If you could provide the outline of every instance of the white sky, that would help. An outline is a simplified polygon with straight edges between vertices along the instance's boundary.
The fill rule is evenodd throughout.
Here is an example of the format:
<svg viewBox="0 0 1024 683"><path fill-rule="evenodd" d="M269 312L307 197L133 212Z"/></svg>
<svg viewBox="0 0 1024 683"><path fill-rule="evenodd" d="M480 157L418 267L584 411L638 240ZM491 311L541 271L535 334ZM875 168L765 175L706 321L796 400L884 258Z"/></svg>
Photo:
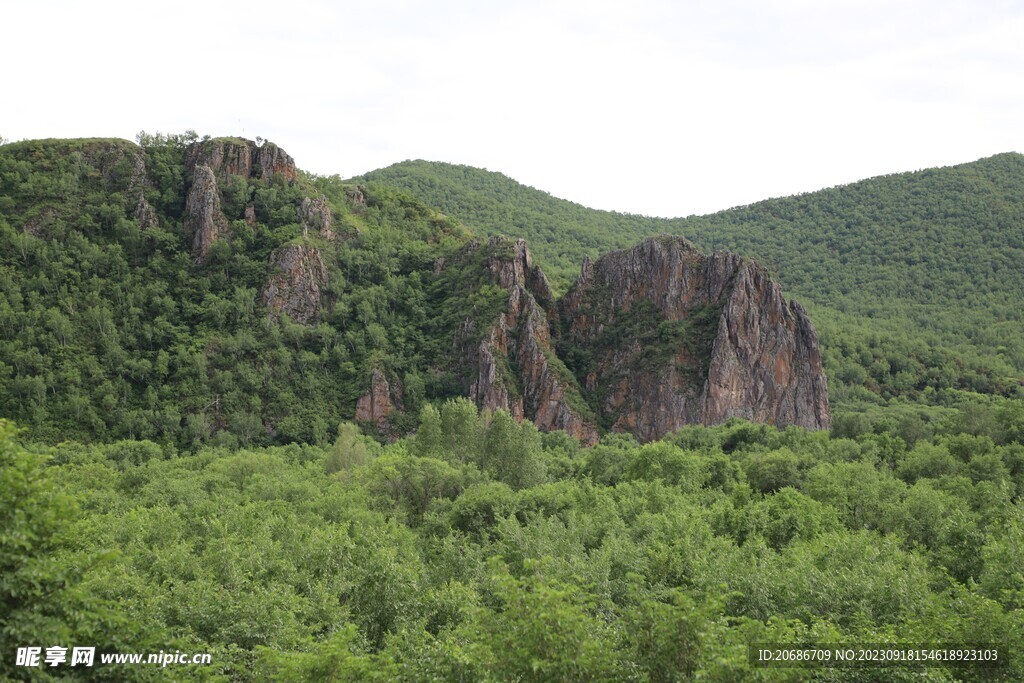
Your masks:
<svg viewBox="0 0 1024 683"><path fill-rule="evenodd" d="M665 216L701 213L887 173L965 162L1000 152L1024 150L1024 3L980 0L732 0L681 2L580 0L319 2L315 0L73 2L0 0L0 135L9 139L99 136L134 138L138 130L263 137L282 145L305 170L348 177L404 160L422 158L483 167L591 207Z"/></svg>

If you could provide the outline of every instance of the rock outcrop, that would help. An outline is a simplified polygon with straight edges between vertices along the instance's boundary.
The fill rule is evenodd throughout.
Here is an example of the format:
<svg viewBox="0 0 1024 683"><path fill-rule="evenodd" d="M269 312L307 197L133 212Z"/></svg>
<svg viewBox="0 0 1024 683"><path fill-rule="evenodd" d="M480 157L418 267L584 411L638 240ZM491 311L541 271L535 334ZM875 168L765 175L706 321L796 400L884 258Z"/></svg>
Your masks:
<svg viewBox="0 0 1024 683"><path fill-rule="evenodd" d="M192 255L200 262L205 262L213 243L225 236L228 231L228 222L221 210L220 196L214 171L208 165L200 164L193 169L193 180L186 199L184 222L185 233L192 239Z"/></svg>
<svg viewBox="0 0 1024 683"><path fill-rule="evenodd" d="M482 408L507 410L516 419L530 418L543 430L565 430L587 444L596 443L598 436L597 426L580 394L572 375L557 357L551 343L548 313L540 302L552 303L551 289L542 271L533 265L531 256L524 240L512 241L502 238L492 238L485 247L476 242L469 244L462 257L484 249L483 269L487 281L508 291L505 309L488 328L476 346L466 342L477 328L477 321L466 320L456 337L456 348L472 370L473 380L469 390L470 397Z"/></svg>
<svg viewBox="0 0 1024 683"><path fill-rule="evenodd" d="M297 180L297 171L294 160L278 146L269 142L265 142L257 150L255 161L260 170L260 178L269 183L279 173L287 183L292 184Z"/></svg>
<svg viewBox="0 0 1024 683"><path fill-rule="evenodd" d="M145 152L141 147L124 140L114 140L96 139L85 141L78 152L81 156L83 170L88 169L100 176L109 191L126 191L132 194L142 189L147 183Z"/></svg>
<svg viewBox="0 0 1024 683"><path fill-rule="evenodd" d="M256 222L255 208L250 204L246 204L240 215L224 216L219 188L232 176L238 176L248 182L257 181L269 184L276 179L292 185L297 181L298 173L293 158L275 144L268 142L258 145L253 141L236 138L219 138L194 143L185 150L185 168L192 176L192 182L186 199L185 230L193 240L193 255L199 263L205 262L212 244L227 235L229 220L241 219L251 226ZM325 196L305 197L296 208L296 214L305 234L312 230L325 239L334 239L333 216Z"/></svg>
<svg viewBox="0 0 1024 683"><path fill-rule="evenodd" d="M325 198L321 196L313 198L304 198L297 209L297 214L305 235L311 230L326 239L332 239L336 236L332 229L333 223L333 214Z"/></svg>
<svg viewBox="0 0 1024 683"><path fill-rule="evenodd" d="M324 288L328 280L328 272L319 249L309 244L292 243L282 246L270 256L274 272L261 291L260 301L274 312L287 314L295 323L308 324L318 316L321 308Z"/></svg>
<svg viewBox="0 0 1024 683"><path fill-rule="evenodd" d="M370 386L367 392L358 399L354 419L358 422L373 424L378 433L390 440L395 440L401 436L393 427L390 416L395 412L403 410L403 389L400 382L389 382L386 375L382 370L376 368L372 371Z"/></svg>
<svg viewBox="0 0 1024 683"><path fill-rule="evenodd" d="M560 313L567 332L559 344L584 382L585 391L595 397L602 422L611 430L631 432L643 441L654 440L687 424L718 424L733 416L779 426L794 425L820 430L830 427L828 396L815 329L798 302L787 303L778 286L757 263L730 253L703 254L683 238L664 236L648 239L632 249L609 253L596 262L585 261L578 281L561 302Z"/></svg>
<svg viewBox="0 0 1024 683"><path fill-rule="evenodd" d="M267 183L272 182L276 174L280 175L286 183L291 184L297 180L297 171L294 160L278 146L268 141L259 146L253 141L237 138L218 138L192 144L186 151L185 160L186 168L191 170L200 165L208 166L218 175L236 175L248 179L260 179Z"/></svg>
<svg viewBox="0 0 1024 683"><path fill-rule="evenodd" d="M139 191L138 198L134 214L134 217L140 227L145 230L158 227L159 223L158 216L154 208L146 199L143 192Z"/></svg>

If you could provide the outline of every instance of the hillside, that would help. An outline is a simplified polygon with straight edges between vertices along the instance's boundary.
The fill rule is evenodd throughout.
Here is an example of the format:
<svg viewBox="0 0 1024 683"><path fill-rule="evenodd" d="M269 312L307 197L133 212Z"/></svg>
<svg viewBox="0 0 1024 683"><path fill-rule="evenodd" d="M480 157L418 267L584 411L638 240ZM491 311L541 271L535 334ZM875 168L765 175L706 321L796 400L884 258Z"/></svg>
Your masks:
<svg viewBox="0 0 1024 683"><path fill-rule="evenodd" d="M839 401L873 401L875 396L919 398L925 391L954 388L1006 395L1018 395L1024 373L1024 323L1020 301L1024 300L1024 155L1004 154L963 165L881 177L793 197L774 199L701 217L659 219L592 210L519 184L503 175L469 167L419 161L404 162L361 176L358 180L403 189L484 234L512 234L529 239L539 263L550 273L554 288L564 290L575 279L581 259L660 231L685 236L706 251L729 250L759 259L810 310L822 334L829 374Z"/></svg>
<svg viewBox="0 0 1024 683"><path fill-rule="evenodd" d="M211 441L228 445L292 441L323 442L342 416L351 418L376 366L408 381L407 405L414 414L427 389L445 395L446 377L420 378L415 371L445 347L436 330L488 304L487 292L455 304L446 293L429 291L422 278L440 257L468 240L465 228L417 201L385 190L369 195L352 186L312 183L279 147L234 139L199 140L194 136L146 137L139 146L123 140L42 140L0 146L0 411L44 440L146 438L187 448Z"/></svg>
<svg viewBox="0 0 1024 683"><path fill-rule="evenodd" d="M525 238L549 275L556 289L564 292L577 276L584 256L594 258L607 251L626 247L649 235L661 232L676 232L668 222L660 219L590 209L521 184L503 174L461 165L418 160L403 162L356 177L351 182L379 183L404 190L469 225L474 232L488 236L502 234Z"/></svg>
<svg viewBox="0 0 1024 683"><path fill-rule="evenodd" d="M572 209L576 234L630 243L590 260L551 218L551 253L580 256L579 277L559 295L525 240L490 236L390 184L308 176L277 144L234 138L142 134L138 144L108 139L27 141L0 148L0 680L239 681L917 681L1021 681L1024 633L1024 402L1016 398L1015 338L999 349L984 338L1019 326L1019 269L1012 234L1021 227L1005 186L1011 170L916 201L913 189L838 190L832 217L803 196L676 224ZM756 643L907 649L972 646L976 661L929 661L929 668L874 662L871 668L768 668L750 660ZM681 235L634 233L673 227L710 240L736 240L818 299L805 309L759 260L734 252L705 253ZM886 250L858 243L866 225L897 220L895 192L908 216L932 215L880 239ZM936 245L908 259L890 251L934 226ZM57 662L64 647L96 647L94 666ZM945 284L943 291L900 277L902 261ZM158 653L160 665L117 663L114 653ZM850 235L836 229L839 211L866 217ZM988 281L963 254L987 254ZM944 240L974 224L957 251ZM936 326L926 331L914 321L930 309ZM858 276L863 284L825 298ZM524 197L558 201L521 187Z"/></svg>
<svg viewBox="0 0 1024 683"><path fill-rule="evenodd" d="M720 424L735 416L783 427L829 428L831 417L815 327L799 304L789 302L762 266L734 254L704 255L683 238L647 239L628 256L616 251L595 263L598 280L563 308L523 240L473 238L463 224L394 189L306 176L281 147L235 138L141 136L139 146L123 140L35 140L0 147L0 417L13 418L42 440L148 439L182 448L327 441L338 420L355 420L370 434L391 442L408 434L429 404L466 395L480 408L531 420L544 431L563 430L590 446L607 430L630 433L646 443L688 424ZM636 290L631 283L637 277L657 283Z"/></svg>

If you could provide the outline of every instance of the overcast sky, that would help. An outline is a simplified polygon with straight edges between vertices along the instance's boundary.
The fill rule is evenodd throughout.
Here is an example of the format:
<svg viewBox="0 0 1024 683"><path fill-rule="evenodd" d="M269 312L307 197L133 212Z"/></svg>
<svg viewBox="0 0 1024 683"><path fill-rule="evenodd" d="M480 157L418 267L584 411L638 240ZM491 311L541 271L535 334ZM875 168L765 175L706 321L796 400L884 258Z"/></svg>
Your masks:
<svg viewBox="0 0 1024 683"><path fill-rule="evenodd" d="M919 0L579 1L281 1L69 2L0 0L3 21L0 135L9 139L98 136L133 137L139 130L269 138L284 147L304 170L348 177L407 159L421 158L486 167L548 192L596 208L665 216L705 213L766 198L808 191L886 173L965 162L1004 151L1024 151L1024 2Z"/></svg>

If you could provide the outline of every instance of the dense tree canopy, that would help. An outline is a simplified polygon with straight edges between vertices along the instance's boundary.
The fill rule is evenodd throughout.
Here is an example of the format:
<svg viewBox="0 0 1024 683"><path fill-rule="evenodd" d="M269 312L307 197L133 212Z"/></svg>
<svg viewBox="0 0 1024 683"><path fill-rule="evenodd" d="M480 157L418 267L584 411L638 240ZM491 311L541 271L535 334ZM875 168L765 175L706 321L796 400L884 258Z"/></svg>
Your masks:
<svg viewBox="0 0 1024 683"><path fill-rule="evenodd" d="M965 166L894 176L699 217L671 221L590 211L479 170L413 161L371 174L367 185L299 174L298 180L222 178L222 208L231 232L198 264L184 234L185 152L197 134L139 136L140 148L119 140L21 142L0 146L0 667L0 680L49 680L51 671L15 665L14 651L21 646L95 645L100 652L208 652L213 664L152 667L109 664L55 674L98 680L715 681L1022 680L1024 632L1024 348L1022 343L1024 161L1008 154ZM461 252L472 231L529 237L538 261L563 288L583 257L664 229L760 258L808 305L822 333L835 417L831 433L731 421L716 427L690 426L651 444L612 432L588 449L564 432L543 433L503 412L480 411L464 394L451 329L499 315L507 294L486 282L483 248ZM998 668L758 669L748 658L750 643L989 645L1010 661ZM297 244L320 250L330 271L320 316L307 325L270 313L259 298L276 249ZM375 369L405 388L391 435L349 420ZM322 196L333 211L338 240L308 235L295 209L310 195ZM655 326L641 338L653 355L687 330ZM157 219L139 218L140 194ZM145 157L144 183L133 159Z"/></svg>
<svg viewBox="0 0 1024 683"><path fill-rule="evenodd" d="M900 395L916 400L928 389L954 388L1017 396L1024 378L1024 323L1021 304L1024 294L1024 156L1007 153L960 166L886 176L793 197L768 200L706 216L664 219L592 210L520 184L506 176L471 167L411 160L363 175L358 180L401 188L485 234L510 234L527 238L538 260L561 291L576 278L583 258L626 246L661 231L685 236L707 251L728 250L758 259L772 270L787 292L808 307L823 339L828 374L838 401L859 406Z"/></svg>
<svg viewBox="0 0 1024 683"><path fill-rule="evenodd" d="M511 439L509 430L533 430L501 414L481 414L459 399L424 412L418 435L381 448L342 423L334 446L298 445L233 451L210 446L193 453L169 451L145 440L94 446L67 443L35 456L7 429L2 447L5 498L18 498L25 522L4 518L0 547L7 594L18 594L16 609L0 626L8 643L81 637L98 618L69 617L73 596L90 596L89 615L104 615L121 639L99 641L107 651L177 648L214 655L210 666L174 665L177 679L236 680L807 680L809 669L756 669L748 661L748 643L984 643L1015 653L1024 639L1024 507L1024 444L961 432L956 415L912 446L889 432L846 438L792 428L782 431L737 421L716 428L690 427L660 442L639 446L628 437L613 434L591 449L575 449L563 434ZM1012 656L1007 668L927 668L929 680L1020 680L1022 663ZM110 664L93 672L118 680L141 678L153 671ZM72 569L74 583L62 582L62 612L47 598L48 584ZM862 680L863 669L820 669L821 680ZM887 668L885 680L911 680L914 669ZM39 530L30 546L19 545L26 523ZM4 658L0 673L22 675ZM473 446L453 449L469 434ZM516 470L504 463L537 463Z"/></svg>

